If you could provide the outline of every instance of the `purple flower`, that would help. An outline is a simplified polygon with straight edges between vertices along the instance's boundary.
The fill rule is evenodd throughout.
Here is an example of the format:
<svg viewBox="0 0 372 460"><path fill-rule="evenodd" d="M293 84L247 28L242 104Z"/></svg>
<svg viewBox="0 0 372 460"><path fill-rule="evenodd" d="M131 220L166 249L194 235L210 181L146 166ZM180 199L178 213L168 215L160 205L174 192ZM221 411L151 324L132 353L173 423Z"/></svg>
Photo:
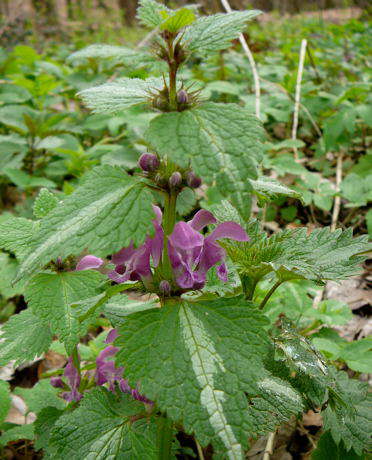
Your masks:
<svg viewBox="0 0 372 460"><path fill-rule="evenodd" d="M114 341L118 336L119 335L116 329L111 329L108 334L105 340L105 343L108 344L114 342Z"/></svg>
<svg viewBox="0 0 372 460"><path fill-rule="evenodd" d="M95 378L97 385L101 386L108 382L109 386L109 390L113 392L115 391L115 382L119 381L121 380L124 369L121 367L116 368L114 362L107 359L111 358L117 353L119 349L111 345L109 345L100 353L96 359L96 373Z"/></svg>
<svg viewBox="0 0 372 460"><path fill-rule="evenodd" d="M158 157L154 154L149 153L145 153L141 155L141 156L138 163L141 169L147 172L152 172L159 168L160 163Z"/></svg>
<svg viewBox="0 0 372 460"><path fill-rule="evenodd" d="M152 402L139 393L137 389L132 389L129 385L127 380L122 377L124 371L124 367L115 367L114 362L110 360L117 353L119 349L109 344L98 356L96 360L96 373L95 378L97 385L101 386L108 382L109 386L109 391L114 392L115 390L115 382L117 382L121 391L132 395L133 398L139 401L149 404ZM116 332L114 328L111 332Z"/></svg>
<svg viewBox="0 0 372 460"><path fill-rule="evenodd" d="M162 218L162 213L159 207L153 206L154 211L157 217L152 221L155 228L155 233L154 237L147 237L144 244L135 250L133 243L128 247L123 249L112 256L112 262L116 265L115 270L111 271L108 276L114 281L118 283L123 283L129 280L135 281L142 280L145 285L152 281L151 258L154 268L158 266L162 255L164 234L161 224Z"/></svg>
<svg viewBox="0 0 372 460"><path fill-rule="evenodd" d="M181 288L188 289L200 289L205 285L207 271L219 262L221 263L217 268L217 275L223 282L227 282L227 268L224 261L226 255L224 249L216 243L217 239L228 238L240 241L248 241L249 238L244 229L238 224L234 222L225 222L218 225L209 236L204 237L199 231L209 224L214 224L217 222L213 215L208 211L204 210L200 210L190 222L178 222L169 238L168 244L168 248L171 264L174 271L177 283Z"/></svg>
<svg viewBox="0 0 372 460"><path fill-rule="evenodd" d="M64 388L64 383L61 376L54 376L56 377L51 377L50 382L51 385L56 388Z"/></svg>
<svg viewBox="0 0 372 460"><path fill-rule="evenodd" d="M200 289L205 285L207 271L218 263L216 268L218 277L225 283L228 279L227 267L224 262L226 255L225 250L216 241L220 239L228 238L240 241L248 241L249 237L243 228L237 223L230 221L219 224L210 235L204 237L200 232L206 225L218 223L213 214L205 210L199 210L190 222L178 222L168 240L168 252L177 285L183 289ZM153 238L147 237L145 243L136 250L132 243L129 247L124 248L112 257L112 261L116 266L115 270L109 273L109 277L120 284L129 280L137 280L142 279L145 285L152 282L151 258L155 267L157 267L161 258L163 249L164 233L161 226L162 214L158 207L153 206L157 217L153 222L155 229L155 234Z"/></svg>
<svg viewBox="0 0 372 460"><path fill-rule="evenodd" d="M62 398L69 402L73 401L77 402L81 400L83 396L78 390L80 385L80 376L78 371L74 365L72 357L70 357L67 364L65 369L64 374L68 382L71 391L62 393Z"/></svg>
<svg viewBox="0 0 372 460"><path fill-rule="evenodd" d="M78 263L76 267L76 271L80 271L85 270L99 268L104 262L102 259L97 257L93 255L88 255L84 257L78 262Z"/></svg>

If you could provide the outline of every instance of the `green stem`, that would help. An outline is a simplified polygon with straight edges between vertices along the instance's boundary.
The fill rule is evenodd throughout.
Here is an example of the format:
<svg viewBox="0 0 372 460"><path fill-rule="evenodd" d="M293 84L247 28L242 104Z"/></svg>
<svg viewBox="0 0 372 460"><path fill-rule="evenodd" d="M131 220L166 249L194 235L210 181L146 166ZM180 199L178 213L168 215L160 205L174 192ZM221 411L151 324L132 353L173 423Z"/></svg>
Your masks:
<svg viewBox="0 0 372 460"><path fill-rule="evenodd" d="M169 38L167 41L168 49L168 56L169 78L169 102L171 110L177 110L177 84L176 80L178 68L178 65L174 58L174 49L173 38Z"/></svg>
<svg viewBox="0 0 372 460"><path fill-rule="evenodd" d="M176 207L177 195L174 191L170 191L170 192L166 194L164 208L164 215L163 219L164 227L164 247L162 264L165 278L170 280L172 277L172 270L170 261L168 253L168 237L172 232L175 224L176 216Z"/></svg>
<svg viewBox="0 0 372 460"><path fill-rule="evenodd" d="M241 279L242 286L244 294L246 300L252 300L254 295L255 289L257 285L258 281L258 279L252 277L246 276L242 276Z"/></svg>
<svg viewBox="0 0 372 460"><path fill-rule="evenodd" d="M76 345L72 353L72 355L73 363L77 370L79 374L80 375L81 375L80 362L78 353L78 349Z"/></svg>
<svg viewBox="0 0 372 460"><path fill-rule="evenodd" d="M259 307L260 310L262 310L272 295L275 291L282 283L282 281L277 281L268 292L265 297L261 303Z"/></svg>
<svg viewBox="0 0 372 460"><path fill-rule="evenodd" d="M158 428L157 433L157 444L159 456L158 455L159 460L169 460L174 457L172 455L173 429L173 423L168 419L164 417L160 417L157 421Z"/></svg>

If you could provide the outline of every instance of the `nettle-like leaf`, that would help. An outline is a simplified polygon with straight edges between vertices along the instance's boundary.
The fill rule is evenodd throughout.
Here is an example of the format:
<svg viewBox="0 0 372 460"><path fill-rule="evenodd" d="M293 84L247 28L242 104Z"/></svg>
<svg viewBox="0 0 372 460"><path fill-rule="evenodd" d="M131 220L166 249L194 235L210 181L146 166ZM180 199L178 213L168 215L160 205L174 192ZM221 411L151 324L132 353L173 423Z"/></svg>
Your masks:
<svg viewBox="0 0 372 460"><path fill-rule="evenodd" d="M7 416L11 406L10 388L9 383L3 380L0 380L0 426Z"/></svg>
<svg viewBox="0 0 372 460"><path fill-rule="evenodd" d="M268 237L266 233L260 230L258 222L251 222L246 228L251 240L247 243L223 242L223 246L227 249L229 255L239 268L240 273L259 280L269 273L274 272L279 280L283 281L302 278L320 282L324 280L337 280L346 278L359 272L361 262L366 258L357 254L368 251L368 236L353 237L351 228L345 231L338 229L333 232L327 227L320 229L316 229L311 233L307 235L307 228L301 228L293 230L285 230Z"/></svg>
<svg viewBox="0 0 372 460"><path fill-rule="evenodd" d="M133 300L129 299L126 295L120 294L113 297L104 305L103 309L103 313L109 318L111 322L115 327L124 323L128 315L155 308L157 305L157 300L152 299L148 301L138 300Z"/></svg>
<svg viewBox="0 0 372 460"><path fill-rule="evenodd" d="M132 49L123 46L119 46L103 44L92 44L77 51L73 53L67 58L67 62L73 63L83 61L87 59L116 59L120 61L125 61L130 60L138 56L138 53Z"/></svg>
<svg viewBox="0 0 372 460"><path fill-rule="evenodd" d="M337 445L333 439L329 431L323 433L318 442L316 448L312 453L311 460L362 460L362 458L353 451L347 451L342 441Z"/></svg>
<svg viewBox="0 0 372 460"><path fill-rule="evenodd" d="M154 216L152 205L152 194L145 188L143 183L128 175L119 168L106 165L95 168L88 173L74 193L68 196L40 222L40 229L28 244L28 251L20 267L18 278L30 275L53 259L59 257L63 258L73 254L79 254L86 248L98 256L105 256L129 245L132 240L136 244L141 244L145 238L146 234L153 232L153 226L151 222Z"/></svg>
<svg viewBox="0 0 372 460"><path fill-rule="evenodd" d="M248 217L250 210L249 205L252 187L248 180L257 178L257 165L262 156L262 143L263 133L260 123L257 118L245 109L234 104L205 103L193 109L181 112L165 113L153 119L145 136L147 140L161 156L167 156L181 166L187 167L191 162L192 169L208 183L216 181L219 191L230 199L242 215Z"/></svg>
<svg viewBox="0 0 372 460"><path fill-rule="evenodd" d="M41 380L37 383L31 388L16 387L12 393L21 397L27 406L27 413L30 412L37 414L44 409L48 407L53 407L62 410L66 406L66 402L62 398L58 397L59 390L51 385L49 379Z"/></svg>
<svg viewBox="0 0 372 460"><path fill-rule="evenodd" d="M272 178L263 176L255 180L250 180L251 186L252 184L254 194L258 197L260 201L267 202L278 196L286 196L301 199L301 194L280 183L280 182Z"/></svg>
<svg viewBox="0 0 372 460"><path fill-rule="evenodd" d="M33 207L33 213L35 217L40 219L44 217L52 210L56 207L58 203L58 199L56 195L45 188L42 188L39 193L35 200Z"/></svg>
<svg viewBox="0 0 372 460"><path fill-rule="evenodd" d="M32 440L34 437L34 423L19 425L11 428L2 433L0 437L0 446L4 446L8 443L12 441L19 441L25 439Z"/></svg>
<svg viewBox="0 0 372 460"><path fill-rule="evenodd" d="M12 282L16 275L19 265L17 259L16 259L8 254L0 252L0 294L7 299L22 294L24 290L24 286L22 282L17 283L13 286Z"/></svg>
<svg viewBox="0 0 372 460"><path fill-rule="evenodd" d="M48 322L41 319L32 313L31 309L27 309L18 314L14 315L2 326L0 338L0 366L5 365L14 359L16 365L32 360L41 355L48 350L53 338Z"/></svg>
<svg viewBox="0 0 372 460"><path fill-rule="evenodd" d="M26 288L25 294L25 298L34 314L46 322L49 322L52 332L58 335L60 340L64 342L67 351L70 355L80 338L85 333L88 325L87 321L81 323L75 314L72 304L82 299L91 297L100 293L99 286L104 281L104 276L98 272L88 270L86 271L63 272L57 273L40 273L31 279Z"/></svg>
<svg viewBox="0 0 372 460"><path fill-rule="evenodd" d="M146 414L144 404L136 401L126 394L116 396L104 388L95 388L84 397L78 409L64 415L57 420L51 433L50 444L53 450L59 457L74 460L93 458L97 460L119 460L123 459L134 460L138 459L151 460L159 459L156 444L156 422Z"/></svg>
<svg viewBox="0 0 372 460"><path fill-rule="evenodd" d="M13 253L19 258L29 251L29 246L32 238L38 227L38 223L28 219L20 217L15 217L11 215L8 215L0 217L0 248L4 249Z"/></svg>
<svg viewBox="0 0 372 460"><path fill-rule="evenodd" d="M302 403L299 394L283 381L274 377L265 369L262 361L270 348L265 327L268 322L264 315L239 297L209 302L190 303L181 299L163 307L129 315L119 329L119 337L115 343L123 348L117 354L118 363L125 366L125 376L133 386L140 382L140 391L153 401L175 421L181 422L188 433L194 433L202 445L212 442L216 453L221 458L242 459L248 438L274 429L277 424L302 411Z"/></svg>
<svg viewBox="0 0 372 460"><path fill-rule="evenodd" d="M329 430L334 440L338 445L342 439L347 450L354 449L359 455L370 443L370 434L372 431L372 395L368 393L368 385L360 381L349 379L345 372L335 372L335 376L336 384L335 391L340 397L331 399L326 409L322 412L324 423L324 429Z"/></svg>
<svg viewBox="0 0 372 460"><path fill-rule="evenodd" d="M164 13L170 14L174 12L164 5L157 2L153 0L140 0L139 4L139 8L137 10L137 17L142 24L149 27L158 27L164 20Z"/></svg>
<svg viewBox="0 0 372 460"><path fill-rule="evenodd" d="M167 13L163 14L166 18L160 25L160 30L166 30L170 32L175 33L186 26L192 24L195 20L195 13L191 9L187 8L182 8L172 13L168 18Z"/></svg>
<svg viewBox="0 0 372 460"><path fill-rule="evenodd" d="M240 33L243 31L248 21L262 13L258 10L250 10L241 12L221 13L205 17L199 18L185 30L183 37L182 42L190 51L201 53L211 52L227 48L231 45L231 41L238 38Z"/></svg>
<svg viewBox="0 0 372 460"><path fill-rule="evenodd" d="M86 89L78 93L86 106L96 113L113 113L121 111L130 107L148 102L151 92L161 89L164 84L162 78L151 78L144 80L137 78L123 78L110 82L97 86Z"/></svg>

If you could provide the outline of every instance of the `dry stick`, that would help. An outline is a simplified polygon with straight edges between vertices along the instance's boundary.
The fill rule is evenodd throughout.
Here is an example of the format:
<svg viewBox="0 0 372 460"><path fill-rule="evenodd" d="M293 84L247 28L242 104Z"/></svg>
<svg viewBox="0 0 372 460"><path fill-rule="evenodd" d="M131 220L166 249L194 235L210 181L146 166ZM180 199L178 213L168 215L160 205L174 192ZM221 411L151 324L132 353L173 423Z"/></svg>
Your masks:
<svg viewBox="0 0 372 460"><path fill-rule="evenodd" d="M271 456L273 452L274 442L276 433L275 431L270 433L269 434L263 457L263 460L269 460L270 458L270 454Z"/></svg>
<svg viewBox="0 0 372 460"><path fill-rule="evenodd" d="M296 140L297 136L298 120L300 103L301 87L302 78L305 56L307 43L307 39L303 39L301 43L299 62L297 77L295 99L294 114L293 118L292 135L292 140ZM295 161L298 161L298 154L297 147L293 147Z"/></svg>
<svg viewBox="0 0 372 460"><path fill-rule="evenodd" d="M335 196L332 216L331 231L334 231L336 228L340 211L341 203L341 198L339 194L340 190L340 184L342 180L343 155L343 152L340 152L337 157L336 176L336 191L337 195Z"/></svg>
<svg viewBox="0 0 372 460"><path fill-rule="evenodd" d="M253 75L255 91L255 111L257 118L261 119L260 108L260 84L259 77L253 55L243 34L239 34L239 40L246 55L249 61ZM222 5L228 14L233 11L232 10L228 1L229 0L221 0Z"/></svg>

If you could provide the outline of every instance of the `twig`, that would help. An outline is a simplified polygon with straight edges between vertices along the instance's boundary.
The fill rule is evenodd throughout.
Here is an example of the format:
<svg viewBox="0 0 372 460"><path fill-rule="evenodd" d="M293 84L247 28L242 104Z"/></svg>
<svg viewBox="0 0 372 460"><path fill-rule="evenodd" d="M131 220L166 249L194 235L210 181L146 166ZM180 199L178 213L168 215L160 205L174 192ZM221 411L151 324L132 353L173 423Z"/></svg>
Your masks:
<svg viewBox="0 0 372 460"><path fill-rule="evenodd" d="M199 443L196 438L194 438L198 453L199 460L205 460L205 459L201 445Z"/></svg>
<svg viewBox="0 0 372 460"><path fill-rule="evenodd" d="M343 155L343 152L340 152L337 157L336 176L336 191L337 195L335 196L332 216L331 231L334 231L336 228L340 211L341 203L341 196L339 195L340 189L340 184L342 180Z"/></svg>
<svg viewBox="0 0 372 460"><path fill-rule="evenodd" d="M274 431L269 434L266 445L263 457L263 460L269 460L271 455L273 454L274 441L275 439L276 432Z"/></svg>
<svg viewBox="0 0 372 460"><path fill-rule="evenodd" d="M297 137L298 120L300 103L301 87L302 78L304 63L307 43L307 40L303 39L301 43L299 62L297 77L295 97L295 101L293 121L292 132L292 140L296 141ZM297 162L298 159L298 152L296 147L293 147L294 153L294 157Z"/></svg>
<svg viewBox="0 0 372 460"><path fill-rule="evenodd" d="M239 34L239 40L246 55L249 61L253 75L255 92L255 111L257 118L261 119L260 108L260 83L258 74L257 69L253 55L243 34ZM228 1L229 0L221 0L222 5L228 14L233 11L232 10Z"/></svg>

